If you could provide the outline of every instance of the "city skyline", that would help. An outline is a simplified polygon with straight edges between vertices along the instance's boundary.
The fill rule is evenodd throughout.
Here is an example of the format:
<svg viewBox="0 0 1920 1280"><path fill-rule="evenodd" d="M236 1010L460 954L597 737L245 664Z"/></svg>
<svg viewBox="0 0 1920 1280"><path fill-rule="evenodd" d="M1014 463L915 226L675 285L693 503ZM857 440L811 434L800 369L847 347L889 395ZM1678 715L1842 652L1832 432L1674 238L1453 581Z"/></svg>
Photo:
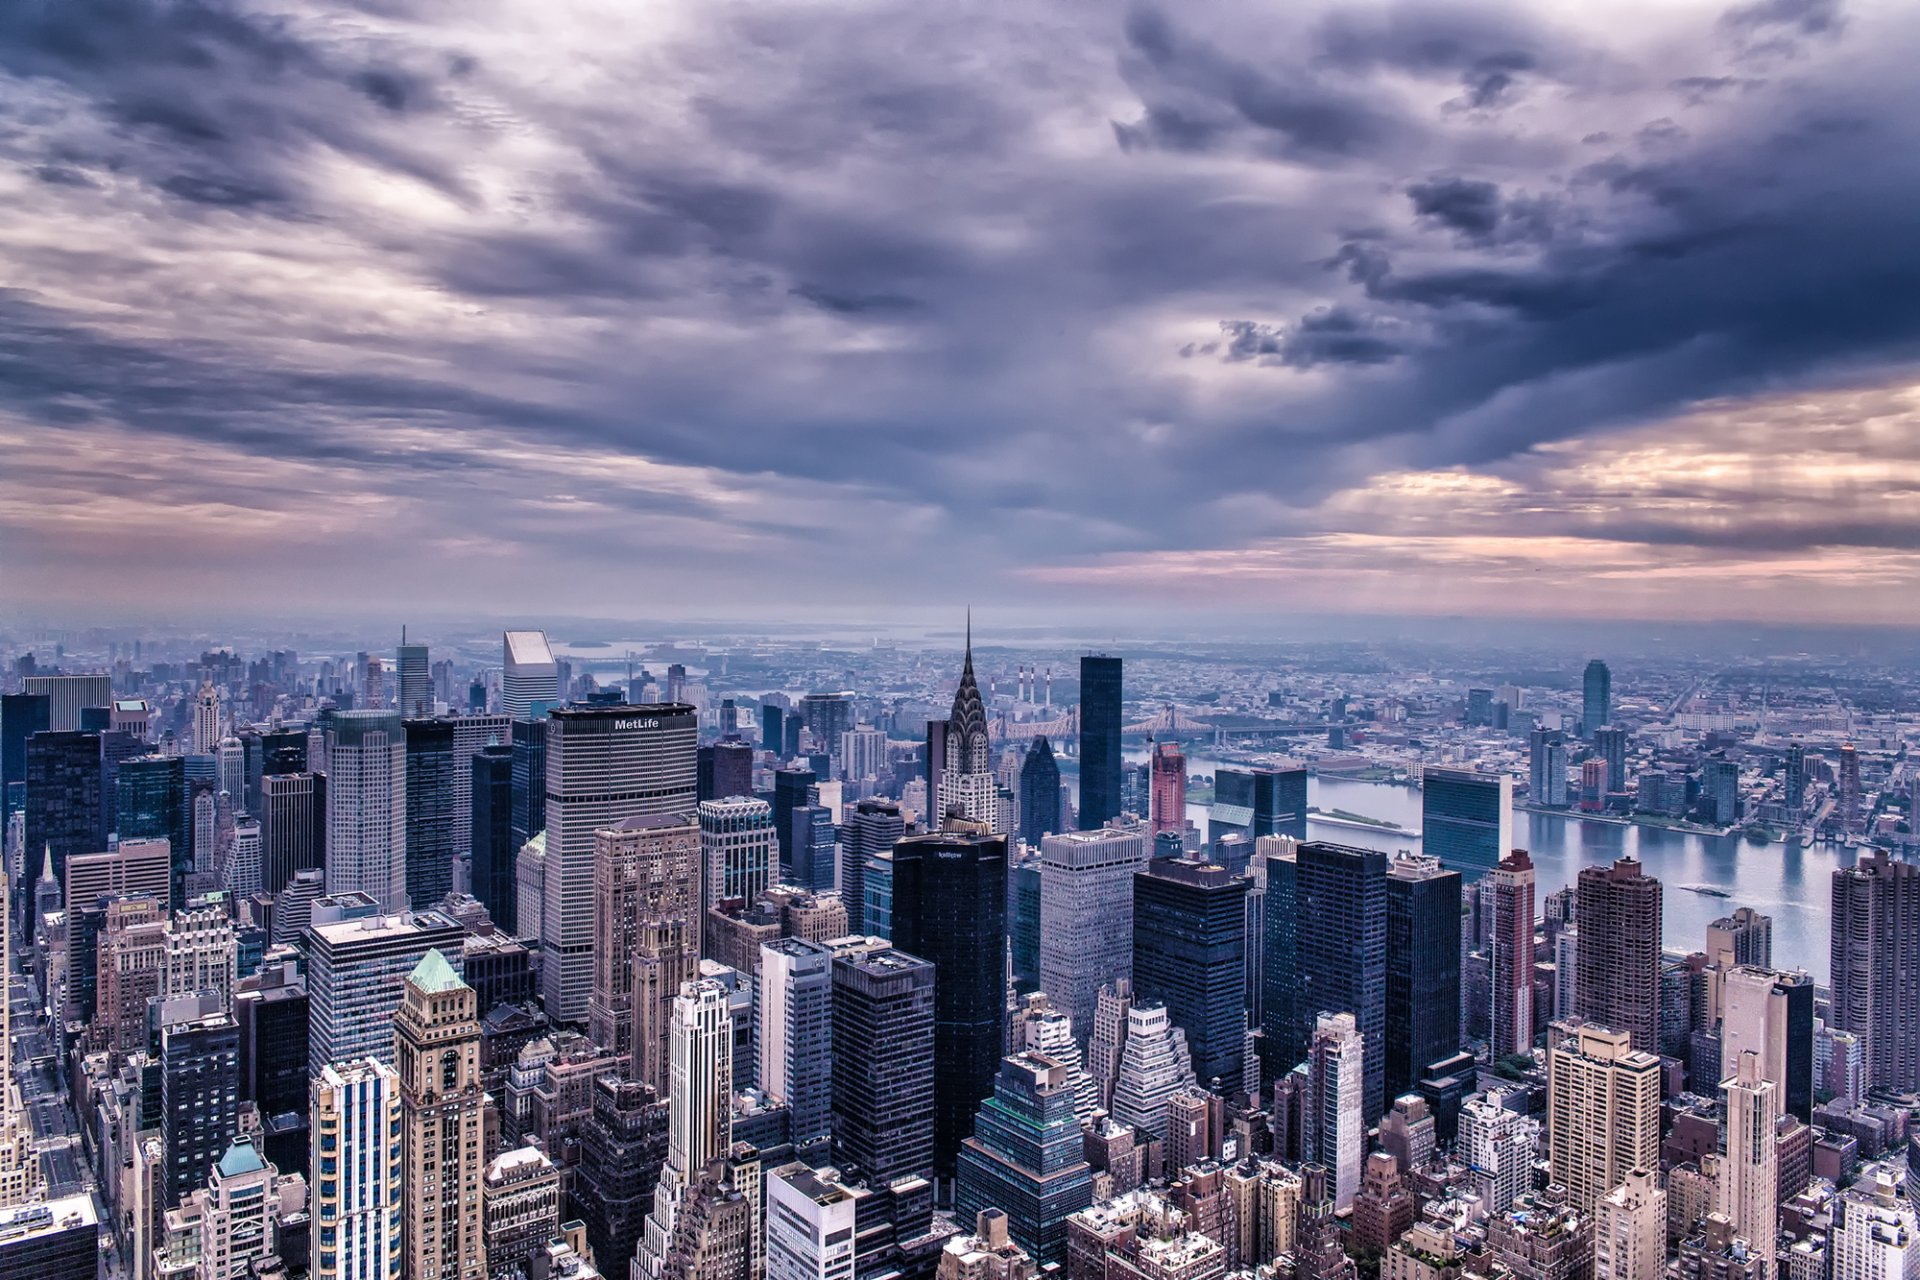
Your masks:
<svg viewBox="0 0 1920 1280"><path fill-rule="evenodd" d="M457 609L481 591L547 612L592 613L611 589L706 614L882 609L899 579L1024 609L1120 616L1150 600L1228 616L1293 611L1914 623L1920 532L1904 496L1920 477L1912 321L1900 305L1919 180L1910 66L1920 18L1892 0L1635 4L1631 19L1548 0L1499 7L1209 4L1035 15L876 3L830 10L663 5L645 25L585 10L534 24L508 0L467 7L203 4L16 6L0 17L0 87L17 106L0 308L1 541L9 609L75 614L130 600L154 571L211 611L235 610L266 580L295 608L334 597L367 614ZM404 579L367 571L404 544L432 568Z"/></svg>

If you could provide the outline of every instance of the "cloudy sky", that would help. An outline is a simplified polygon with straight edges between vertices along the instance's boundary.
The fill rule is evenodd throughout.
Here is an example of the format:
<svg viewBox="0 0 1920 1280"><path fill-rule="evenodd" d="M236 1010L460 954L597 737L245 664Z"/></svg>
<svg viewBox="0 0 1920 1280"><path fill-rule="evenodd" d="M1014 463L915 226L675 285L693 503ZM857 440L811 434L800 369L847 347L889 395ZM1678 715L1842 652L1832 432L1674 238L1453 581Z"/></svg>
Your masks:
<svg viewBox="0 0 1920 1280"><path fill-rule="evenodd" d="M1523 4L898 0L4 0L0 22L0 593L16 609L181 616L207 604L272 613L874 614L965 600L1014 610L1378 611L1920 622L1920 7L1907 0L1537 0Z"/></svg>

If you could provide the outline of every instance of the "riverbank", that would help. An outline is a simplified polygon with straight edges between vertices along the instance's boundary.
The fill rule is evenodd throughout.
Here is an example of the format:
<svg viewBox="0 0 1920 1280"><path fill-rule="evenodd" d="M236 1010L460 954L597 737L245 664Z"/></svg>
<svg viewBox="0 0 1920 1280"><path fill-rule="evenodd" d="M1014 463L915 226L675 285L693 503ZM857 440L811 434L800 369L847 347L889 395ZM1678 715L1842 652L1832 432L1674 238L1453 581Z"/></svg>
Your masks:
<svg viewBox="0 0 1920 1280"><path fill-rule="evenodd" d="M1540 806L1516 799L1512 806L1515 812L1524 812L1538 815L1619 826L1627 826L1717 838L1730 837L1741 833L1744 829L1738 825L1721 828L1674 819L1666 819L1645 815L1626 815L1586 811L1571 807Z"/></svg>

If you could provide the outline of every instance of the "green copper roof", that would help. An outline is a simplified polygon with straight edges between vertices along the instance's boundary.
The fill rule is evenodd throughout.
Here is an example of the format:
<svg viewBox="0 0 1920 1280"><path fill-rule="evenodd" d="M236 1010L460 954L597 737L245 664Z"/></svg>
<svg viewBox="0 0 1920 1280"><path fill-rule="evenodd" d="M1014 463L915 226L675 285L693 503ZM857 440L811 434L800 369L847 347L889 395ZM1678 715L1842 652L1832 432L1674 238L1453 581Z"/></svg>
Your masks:
<svg viewBox="0 0 1920 1280"><path fill-rule="evenodd" d="M230 1178L260 1171L266 1167L251 1141L243 1139L233 1143L218 1163L218 1169L221 1177Z"/></svg>
<svg viewBox="0 0 1920 1280"><path fill-rule="evenodd" d="M432 994L455 990L466 985L438 949L430 949L409 976L409 983L427 993Z"/></svg>

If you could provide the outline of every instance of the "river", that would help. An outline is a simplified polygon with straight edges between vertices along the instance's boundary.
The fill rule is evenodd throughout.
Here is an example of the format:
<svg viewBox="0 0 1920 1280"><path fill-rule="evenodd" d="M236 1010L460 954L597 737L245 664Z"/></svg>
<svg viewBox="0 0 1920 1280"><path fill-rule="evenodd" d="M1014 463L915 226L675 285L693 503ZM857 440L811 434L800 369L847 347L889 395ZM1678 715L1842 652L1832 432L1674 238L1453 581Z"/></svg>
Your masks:
<svg viewBox="0 0 1920 1280"><path fill-rule="evenodd" d="M1538 899L1572 882L1580 869L1632 854L1663 883L1663 941L1667 948L1686 951L1702 950L1709 922L1747 905L1772 917L1773 964L1782 969L1804 969L1824 986L1829 976L1830 881L1834 869L1852 865L1855 852L1830 845L1754 844L1737 837L1719 837L1518 811L1513 814L1515 843L1530 850L1536 870ZM1417 790L1385 784L1315 777L1309 779L1309 803L1323 810L1337 809L1398 823L1414 832L1421 828L1421 794ZM1419 848L1418 838L1309 820L1309 838L1390 851ZM1215 763L1196 752L1189 757L1189 771L1211 773ZM1189 817L1205 832L1207 805L1189 805ZM1728 896L1696 892L1691 887L1724 891ZM1144 759L1144 752L1129 750L1128 760Z"/></svg>

